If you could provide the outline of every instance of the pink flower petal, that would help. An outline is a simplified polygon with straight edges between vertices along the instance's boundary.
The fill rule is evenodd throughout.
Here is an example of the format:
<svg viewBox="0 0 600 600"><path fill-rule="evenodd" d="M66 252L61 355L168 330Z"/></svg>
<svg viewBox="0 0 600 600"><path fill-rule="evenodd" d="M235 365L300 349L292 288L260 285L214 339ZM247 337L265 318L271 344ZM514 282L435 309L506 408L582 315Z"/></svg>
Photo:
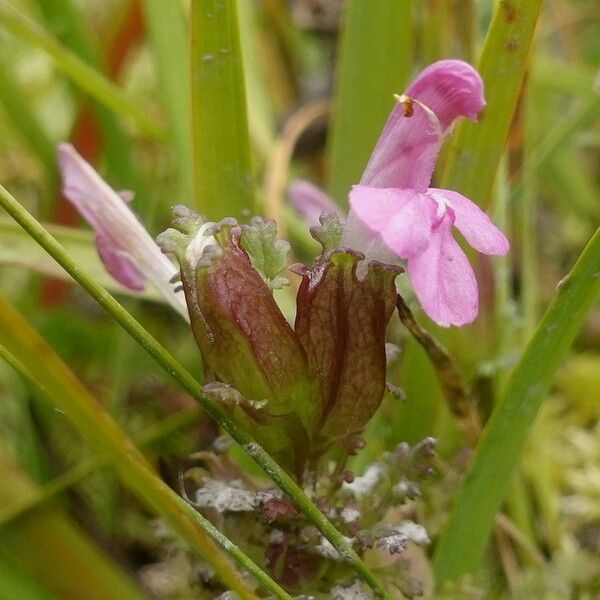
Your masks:
<svg viewBox="0 0 600 600"><path fill-rule="evenodd" d="M443 198L445 202L453 211L455 215L455 220L454 224L459 230L470 245L479 252L489 255L502 256L508 253L510 245L504 234L496 227L487 214L480 209L477 205L464 196L454 191L441 189L431 188L429 193Z"/></svg>
<svg viewBox="0 0 600 600"><path fill-rule="evenodd" d="M406 96L427 106L429 112L414 101L412 116L404 116L405 107L399 103L393 108L362 177L361 184L384 188L411 188L424 193L429 185L441 143L453 122L460 117L466 117L474 120L485 104L483 97L483 84L478 72L466 63L458 60L445 60L434 63L421 72L405 92Z"/></svg>
<svg viewBox="0 0 600 600"><path fill-rule="evenodd" d="M407 262L407 271L416 295L424 310L432 320L442 326L469 324L476 318L478 311L478 287L474 272L465 255L452 236L451 231L454 219L451 210L448 210L433 232L429 246L422 252L409 258Z"/></svg>
<svg viewBox="0 0 600 600"><path fill-rule="evenodd" d="M310 226L319 225L319 218L323 212L329 212L341 215L340 209L326 193L316 186L309 182L304 180L296 180L291 183L288 188L288 196L292 204L296 210Z"/></svg>
<svg viewBox="0 0 600 600"><path fill-rule="evenodd" d="M406 95L418 100L426 105L436 114L445 130L458 118L462 116L474 121L485 105L483 93L483 82L478 72L470 65L463 61L450 59L435 62L421 72L406 91Z"/></svg>
<svg viewBox="0 0 600 600"><path fill-rule="evenodd" d="M434 204L426 195L413 190L389 189L382 189L358 185L352 188L349 198L351 209L361 222L374 233L381 236L384 243L397 257L404 259L423 250L430 241L432 223L430 206Z"/></svg>
<svg viewBox="0 0 600 600"><path fill-rule="evenodd" d="M183 294L175 292L171 279L179 271L163 253L129 206L126 200L132 197L130 193L120 194L114 191L99 175L90 164L83 159L71 144L63 143L58 146L58 159L63 185L62 190L64 195L75 207L94 229L96 234L96 243L99 255L109 273L123 285L137 291L143 289L143 282L151 282L170 304L188 320L189 315Z"/></svg>
<svg viewBox="0 0 600 600"><path fill-rule="evenodd" d="M95 239L96 248L99 256L105 268L111 276L123 286L134 291L143 291L145 287L145 278L126 256L118 251L111 240L107 240L104 236L97 235Z"/></svg>

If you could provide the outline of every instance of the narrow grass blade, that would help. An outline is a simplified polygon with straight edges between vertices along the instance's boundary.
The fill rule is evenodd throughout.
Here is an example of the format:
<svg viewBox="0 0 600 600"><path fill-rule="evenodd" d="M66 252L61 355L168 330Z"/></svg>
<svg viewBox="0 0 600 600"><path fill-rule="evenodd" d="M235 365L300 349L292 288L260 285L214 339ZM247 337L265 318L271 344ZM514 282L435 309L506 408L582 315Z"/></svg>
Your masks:
<svg viewBox="0 0 600 600"><path fill-rule="evenodd" d="M581 162L572 150L565 150L541 170L544 181L549 181L555 189L555 196L563 214L572 214L580 218L582 222L592 225L600 219L600 204L597 200L600 196L600 190L598 184L586 170L586 165Z"/></svg>
<svg viewBox="0 0 600 600"><path fill-rule="evenodd" d="M107 458L123 484L127 487L148 507L163 518L190 546L199 556L210 564L221 581L244 599L257 598L219 548L220 545L235 560L278 598L289 600L290 596L235 545L220 532L204 517L166 485L151 469L144 457L66 365L31 327L27 321L0 297L0 356L20 374L34 385L37 391L63 413L80 435L98 454Z"/></svg>
<svg viewBox="0 0 600 600"><path fill-rule="evenodd" d="M527 169L522 171L513 188L513 195L519 194L522 190L527 181L538 176L540 168L544 167L562 151L566 149L574 134L591 122L593 118L600 115L600 94L587 98L572 113L562 120L551 129L546 136L532 151Z"/></svg>
<svg viewBox="0 0 600 600"><path fill-rule="evenodd" d="M260 44L264 42L257 14L259 6L255 3L244 0L238 4L240 40L243 62L248 110L248 126L252 149L263 161L269 157L274 145L277 126L273 96L275 91L267 86L262 61L257 59Z"/></svg>
<svg viewBox="0 0 600 600"><path fill-rule="evenodd" d="M186 42L188 36L182 3L177 1L151 0L143 0L142 4L150 40L158 70L162 102L167 112L173 147L177 160L177 169L180 183L181 201L189 203L192 199L192 174L193 166L192 157L190 81L188 75L190 71L188 46Z"/></svg>
<svg viewBox="0 0 600 600"><path fill-rule="evenodd" d="M44 588L49 590L58 597L66 599L85 598L108 600L115 598L126 600L141 600L144 596L137 587L116 564L97 548L92 540L62 511L55 506L49 505L41 510L31 514L21 521L10 524L0 530L0 565L4 561L17 571L32 577ZM10 504L35 492L39 488L0 453L0 505ZM4 598L5 588L0 585L0 597Z"/></svg>
<svg viewBox="0 0 600 600"><path fill-rule="evenodd" d="M439 542L434 559L434 569L438 584L471 571L477 567L484 551L494 519L511 482L511 475L518 462L520 454L541 403L546 395L555 372L577 333L589 309L596 299L600 290L600 228L583 251L570 273L561 282L555 298L545 313L518 364L513 372L485 429L480 442L472 458L448 525Z"/></svg>
<svg viewBox="0 0 600 600"><path fill-rule="evenodd" d="M0 0L0 22L13 34L36 47L43 49L52 59L56 68L62 71L69 77L82 89L99 102L118 113L131 119L141 132L153 138L164 139L164 133L161 128L157 126L156 122L140 111L135 103L124 95L120 89L98 72L89 66L74 53L62 45L38 24L5 0Z"/></svg>
<svg viewBox="0 0 600 600"><path fill-rule="evenodd" d="M192 124L194 175L194 200L196 208L210 219L220 219L226 216L241 218L245 212L254 210L254 188L251 164L243 67L240 46L236 0L191 0L191 58Z"/></svg>
<svg viewBox="0 0 600 600"><path fill-rule="evenodd" d="M31 494L7 505L0 510L0 529L8 523L21 517L33 509L55 497L70 487L79 483L87 477L96 472L111 465L110 463L97 456L85 460L65 473L57 477ZM137 446L144 449L198 422L199 410L185 410L150 426L139 435L133 438Z"/></svg>
<svg viewBox="0 0 600 600"><path fill-rule="evenodd" d="M435 2L429 2L421 3L420 9L422 11L419 35L419 39L423 63L428 64L446 57L452 32L452 15L451 11L456 9L448 2Z"/></svg>
<svg viewBox="0 0 600 600"><path fill-rule="evenodd" d="M554 91L566 93L570 95L574 94L582 98L588 98L599 93L595 89L596 71L588 66L571 62L552 60L542 55L536 55L535 60L531 66L531 75L534 85L542 87Z"/></svg>
<svg viewBox="0 0 600 600"><path fill-rule="evenodd" d="M131 143L119 122L118 115L101 103L93 103L94 114L100 127L101 132L107 171L114 183L124 189L136 190L138 196L145 200L138 207L138 213L147 218L148 212L147 207L151 208L145 183L138 176L136 166L131 157ZM73 0L54 0L50 2L43 0L35 0L43 15L49 32L64 46L72 51L87 64L101 72L104 65L99 50L93 43L92 37L86 27L80 11L74 4ZM84 103L79 106L79 118L85 113L88 106ZM52 168L56 170L55 148L52 147ZM115 40L106 40L109 50Z"/></svg>
<svg viewBox="0 0 600 600"><path fill-rule="evenodd" d="M339 204L344 206L351 185L358 182L386 118L394 103L393 94L402 92L411 70L413 50L412 0L380 0L375 11L370 3L363 0L351 0L346 4L338 67L332 132L329 147L330 172L328 191Z"/></svg>
<svg viewBox="0 0 600 600"><path fill-rule="evenodd" d="M497 3L494 16L486 37L478 67L484 81L487 104L478 124L463 120L455 135L451 138L448 156L441 181L441 187L458 190L485 208L489 206L493 182L503 150L525 72L529 51L541 5L541 0L503 0Z"/></svg>
<svg viewBox="0 0 600 600"><path fill-rule="evenodd" d="M152 336L103 288L82 269L80 265L69 256L64 249L18 201L0 185L0 204L20 225L33 238L102 306L122 328L150 354L162 368L178 382L204 409L244 450L264 471L294 502L305 515L330 542L338 552L355 570L358 574L374 591L379 598L387 598L388 594L344 537L309 498L300 487L253 438L239 428L220 405L203 394L201 384Z"/></svg>
<svg viewBox="0 0 600 600"><path fill-rule="evenodd" d="M33 579L24 574L0 558L0 588L3 600L58 600L56 596L42 587Z"/></svg>
<svg viewBox="0 0 600 600"><path fill-rule="evenodd" d="M55 171L55 145L39 120L32 110L29 103L22 92L10 69L3 58L0 62L0 102L15 131L20 134L30 150L36 155L46 170L51 176Z"/></svg>

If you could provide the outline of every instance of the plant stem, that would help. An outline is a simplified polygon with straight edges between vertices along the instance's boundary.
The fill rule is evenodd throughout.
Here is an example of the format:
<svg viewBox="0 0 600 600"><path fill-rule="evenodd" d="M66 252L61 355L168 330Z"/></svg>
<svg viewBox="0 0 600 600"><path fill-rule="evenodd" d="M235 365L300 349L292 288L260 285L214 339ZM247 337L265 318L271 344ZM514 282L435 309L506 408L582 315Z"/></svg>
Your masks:
<svg viewBox="0 0 600 600"><path fill-rule="evenodd" d="M242 431L221 406L203 394L201 384L130 314L115 299L81 268L79 264L71 258L56 240L4 187L0 185L0 204L87 292L157 361L204 409L256 462L264 471L296 504L305 515L329 541L344 560L348 561L360 576L374 591L381 598L387 598L388 594L344 537L312 502L299 486L248 433Z"/></svg>
<svg viewBox="0 0 600 600"><path fill-rule="evenodd" d="M475 400L465 384L462 377L452 359L444 347L432 337L430 333L419 325L402 296L397 294L397 308L400 320L425 351L438 376L438 380L446 398L449 409L455 418L458 426L470 446L474 446L479 438L481 429Z"/></svg>

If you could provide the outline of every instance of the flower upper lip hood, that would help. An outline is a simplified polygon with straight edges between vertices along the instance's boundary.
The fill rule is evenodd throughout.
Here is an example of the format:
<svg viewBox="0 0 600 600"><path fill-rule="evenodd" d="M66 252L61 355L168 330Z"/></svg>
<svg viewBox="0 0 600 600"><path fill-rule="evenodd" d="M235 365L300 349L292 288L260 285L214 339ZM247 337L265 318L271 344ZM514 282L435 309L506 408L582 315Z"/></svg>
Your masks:
<svg viewBox="0 0 600 600"><path fill-rule="evenodd" d="M440 146L451 125L461 116L474 120L485 105L483 94L483 83L478 72L465 62L457 60L442 60L431 65L420 73L405 91L405 96L413 101L413 114L409 117L405 116L405 106L399 102L392 110L360 181L362 185L385 188L394 187L426 191L429 185Z"/></svg>

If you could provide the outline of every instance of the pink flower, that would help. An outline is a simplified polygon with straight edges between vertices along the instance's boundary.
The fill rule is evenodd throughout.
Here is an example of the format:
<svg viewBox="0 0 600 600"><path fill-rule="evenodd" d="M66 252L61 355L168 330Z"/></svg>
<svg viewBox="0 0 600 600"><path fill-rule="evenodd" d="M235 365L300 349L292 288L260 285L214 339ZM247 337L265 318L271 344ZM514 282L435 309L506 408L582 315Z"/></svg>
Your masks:
<svg viewBox="0 0 600 600"><path fill-rule="evenodd" d="M341 244L364 253L366 259L405 264L415 293L425 312L440 326L462 325L472 322L478 314L478 287L474 272L464 253L453 237L452 229L455 225L470 245L480 252L490 255L505 255L509 249L509 243L484 212L469 199L454 191L428 187L441 144L456 120L461 116L474 120L484 104L482 79L473 68L462 61L446 60L435 63L424 70L398 100L384 128L359 184L353 187L349 199L351 206Z"/></svg>
<svg viewBox="0 0 600 600"><path fill-rule="evenodd" d="M64 195L75 207L96 232L95 242L98 253L106 269L115 280L128 289L139 291L143 290L147 282L152 283L171 305L189 321L189 316L183 294L175 292L171 280L180 270L166 257L130 208L127 203L131 198L131 193L116 193L77 152L72 145L63 142L58 149L58 161L63 183L62 191Z"/></svg>
<svg viewBox="0 0 600 600"><path fill-rule="evenodd" d="M295 180L290 183L287 191L290 202L302 218L311 226L319 226L319 216L324 212L339 214L341 216L341 212L338 207L329 196L318 187L306 180Z"/></svg>

